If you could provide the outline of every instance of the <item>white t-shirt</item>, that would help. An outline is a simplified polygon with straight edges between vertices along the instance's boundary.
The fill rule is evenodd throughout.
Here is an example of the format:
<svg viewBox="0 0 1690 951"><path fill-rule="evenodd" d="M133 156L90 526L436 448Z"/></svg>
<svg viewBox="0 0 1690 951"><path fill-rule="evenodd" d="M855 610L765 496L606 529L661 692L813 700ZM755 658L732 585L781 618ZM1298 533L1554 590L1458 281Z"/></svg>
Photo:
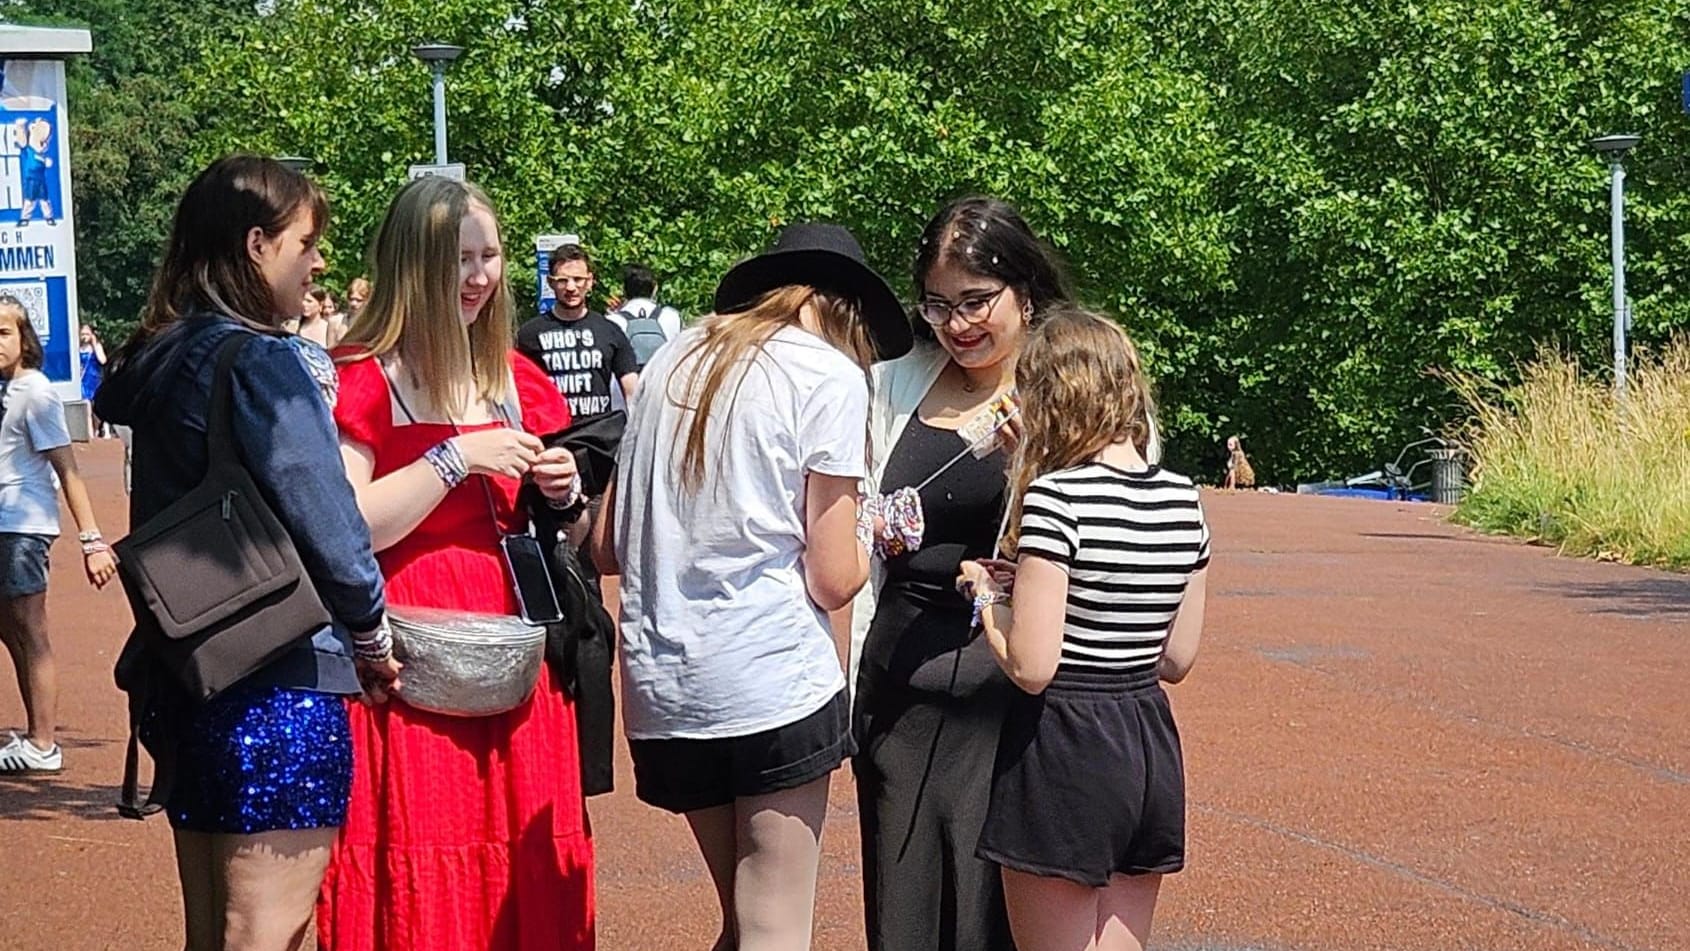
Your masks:
<svg viewBox="0 0 1690 951"><path fill-rule="evenodd" d="M653 316L650 311L656 310L655 318L666 339L672 342L682 332L682 317L675 308L667 305L660 305L648 298L634 298L624 303L619 309L607 313L606 317L626 332L628 315L639 317Z"/></svg>
<svg viewBox="0 0 1690 951"><path fill-rule="evenodd" d="M702 329L689 330L654 356L636 396L620 452L615 524L621 578L621 665L626 733L630 739L742 737L796 722L820 709L845 687L827 616L809 599L800 562L805 546L805 489L807 472L860 479L866 475L866 431L869 396L865 373L841 352L807 331L783 328L723 386L710 413L704 483L695 494L681 489L679 465L694 412L686 391Z"/></svg>
<svg viewBox="0 0 1690 951"><path fill-rule="evenodd" d="M45 375L34 369L22 369L9 381L0 381L0 470L0 532L56 536L60 533L57 479L45 452L71 445L63 405Z"/></svg>

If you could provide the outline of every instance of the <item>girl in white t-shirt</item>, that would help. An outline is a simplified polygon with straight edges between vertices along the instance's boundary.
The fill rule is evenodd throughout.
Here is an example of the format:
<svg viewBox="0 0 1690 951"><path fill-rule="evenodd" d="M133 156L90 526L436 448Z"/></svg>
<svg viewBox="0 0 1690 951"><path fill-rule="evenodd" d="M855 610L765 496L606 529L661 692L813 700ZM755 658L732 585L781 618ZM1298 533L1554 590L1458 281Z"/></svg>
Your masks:
<svg viewBox="0 0 1690 951"><path fill-rule="evenodd" d="M646 369L621 447L618 474L599 524L597 561L621 566L621 664L625 720L639 799L687 818L717 887L724 921L717 949L808 948L828 777L852 751L845 684L827 614L848 604L867 577L868 557L858 538L858 482L867 472L868 365L908 351L911 332L895 294L865 263L855 238L837 225L794 225L784 232L773 250L735 266L717 289L714 314L658 352Z"/></svg>
<svg viewBox="0 0 1690 951"><path fill-rule="evenodd" d="M55 475L77 525L86 575L99 588L115 575L115 561L100 534L71 443L63 406L42 369L45 352L22 303L12 295L0 295L0 638L12 660L29 722L24 736L12 732L0 746L0 774L60 772L63 755L55 739L58 687L57 671L48 636L46 610L49 550L61 529Z"/></svg>

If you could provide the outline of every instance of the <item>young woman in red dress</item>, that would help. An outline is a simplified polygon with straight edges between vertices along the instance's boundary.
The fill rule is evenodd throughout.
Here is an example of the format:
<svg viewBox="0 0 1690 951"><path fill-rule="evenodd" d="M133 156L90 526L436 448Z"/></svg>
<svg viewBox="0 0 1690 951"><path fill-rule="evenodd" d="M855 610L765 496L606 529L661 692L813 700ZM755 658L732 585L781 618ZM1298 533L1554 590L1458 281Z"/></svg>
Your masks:
<svg viewBox="0 0 1690 951"><path fill-rule="evenodd" d="M432 176L407 185L392 203L375 241L375 293L342 342L337 410L344 460L386 577L389 605L514 614L518 608L498 544L501 534L521 530L528 520L516 507L517 490L527 478L554 504L568 505L577 483L574 461L565 449L545 450L538 436L568 427L568 407L539 369L513 352L510 307L497 219L485 195L476 187ZM403 670L395 683L368 685L376 704L351 709L355 762L350 810L323 886L318 910L323 947L337 951L591 949L594 941L593 853L580 783L574 705L547 668L530 700L505 714L467 719L424 712L405 704ZM491 490L495 518L481 483Z"/></svg>

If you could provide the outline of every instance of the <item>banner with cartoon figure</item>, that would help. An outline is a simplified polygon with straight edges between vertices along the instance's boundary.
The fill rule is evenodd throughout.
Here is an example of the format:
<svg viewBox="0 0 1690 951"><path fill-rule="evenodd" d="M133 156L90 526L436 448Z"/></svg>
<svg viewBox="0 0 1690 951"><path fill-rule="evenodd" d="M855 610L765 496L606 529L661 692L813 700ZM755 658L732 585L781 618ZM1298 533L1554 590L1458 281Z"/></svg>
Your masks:
<svg viewBox="0 0 1690 951"><path fill-rule="evenodd" d="M43 371L54 382L73 384L80 366L77 358L74 242L70 203L71 194L64 101L64 64L55 60L10 60L0 61L0 294L15 298L25 308L42 339L45 356Z"/></svg>

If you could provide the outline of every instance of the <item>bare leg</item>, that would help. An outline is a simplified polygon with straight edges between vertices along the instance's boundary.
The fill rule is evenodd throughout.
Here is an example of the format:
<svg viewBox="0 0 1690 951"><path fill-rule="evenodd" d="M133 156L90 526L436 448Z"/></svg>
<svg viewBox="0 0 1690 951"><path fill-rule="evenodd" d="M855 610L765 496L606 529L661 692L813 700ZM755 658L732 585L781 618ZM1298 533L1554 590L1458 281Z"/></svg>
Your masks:
<svg viewBox="0 0 1690 951"><path fill-rule="evenodd" d="M1100 890L1060 878L1040 876L1004 869L1003 876L1006 904L1012 933L1018 951L1095 951Z"/></svg>
<svg viewBox="0 0 1690 951"><path fill-rule="evenodd" d="M1098 895L1097 944L1098 951L1142 951L1148 943L1162 875L1123 876L1118 874Z"/></svg>
<svg viewBox="0 0 1690 951"><path fill-rule="evenodd" d="M705 861L718 895L722 916L721 932L711 951L736 951L738 945L735 924L734 875L737 857L735 806L729 805L688 812L686 817Z"/></svg>
<svg viewBox="0 0 1690 951"><path fill-rule="evenodd" d="M27 739L39 749L50 750L56 742L56 719L58 695L57 668L47 633L46 592L0 601L0 628L17 669L18 680L28 719Z"/></svg>
<svg viewBox="0 0 1690 951"><path fill-rule="evenodd" d="M221 835L214 837L216 865L225 897L222 925L223 951L303 951L316 948L315 908L318 895L338 829L281 830L250 835Z"/></svg>
<svg viewBox="0 0 1690 951"><path fill-rule="evenodd" d="M827 809L828 778L824 777L797 788L736 801L738 860L734 882L735 905L740 951L789 951L811 947L821 831Z"/></svg>

